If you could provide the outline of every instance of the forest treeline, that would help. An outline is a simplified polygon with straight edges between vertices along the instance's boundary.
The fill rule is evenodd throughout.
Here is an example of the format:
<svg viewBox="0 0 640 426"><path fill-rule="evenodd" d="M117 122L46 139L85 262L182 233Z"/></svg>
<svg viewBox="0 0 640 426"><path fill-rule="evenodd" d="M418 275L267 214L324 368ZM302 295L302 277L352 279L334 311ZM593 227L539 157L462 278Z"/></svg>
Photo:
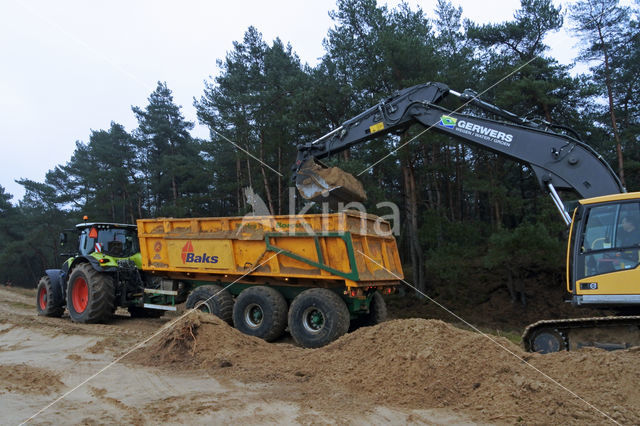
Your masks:
<svg viewBox="0 0 640 426"><path fill-rule="evenodd" d="M258 28L248 27L243 38L230 46L226 57L218 60L218 72L194 99L198 120L210 128L210 139L196 139L189 134L194 124L185 119L166 84L160 81L145 106L131 107L139 126L130 132L114 121L108 129L91 131L86 141L78 141L71 159L48 172L44 181L18 180L25 190L23 200L15 200L0 186L0 280L33 287L45 269L59 266L58 232L79 222L85 213L94 221L134 223L137 218L165 216L182 217L243 215L250 210L243 188L252 187L273 214L286 214L301 209L301 200L290 206L291 171L297 144L314 140L397 90L428 81L444 82L458 92L470 87L485 100L527 118L544 120L573 128L614 167L629 190L639 190L640 60L639 1L625 7L614 0L580 0L564 9L547 0L521 0L521 6L510 21L481 25L461 18L462 10L446 0L438 0L433 18L403 3L393 9L380 6L373 0L338 0L335 10L329 12L334 24L324 39L325 54L316 65L302 64L293 47L279 40L265 41ZM407 277L420 288L442 292L490 269L492 280L517 280L532 273L560 274L565 228L557 212L527 167L436 133L426 132L360 177L368 193L367 209L376 214L376 203L389 200L401 207L401 233L398 237ZM416 127L402 133L366 143L328 161L348 171L359 172L423 130ZM570 27L581 52L575 61L589 64L589 71L577 76L551 56L544 37L563 27ZM460 105L447 101L451 109Z"/></svg>

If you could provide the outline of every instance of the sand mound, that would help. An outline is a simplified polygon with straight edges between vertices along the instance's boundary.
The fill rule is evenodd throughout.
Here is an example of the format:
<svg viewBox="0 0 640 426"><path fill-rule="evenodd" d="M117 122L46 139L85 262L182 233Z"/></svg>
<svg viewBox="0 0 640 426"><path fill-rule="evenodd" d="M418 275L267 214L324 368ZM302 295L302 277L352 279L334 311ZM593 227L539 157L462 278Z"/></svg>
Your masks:
<svg viewBox="0 0 640 426"><path fill-rule="evenodd" d="M244 361L251 360L252 352L272 352L272 345L260 339L245 335L230 326L215 316L198 312L194 312L182 320L158 340L153 342L150 350L134 353L130 359L138 363L153 366L170 366L177 369L185 369L217 367L228 367L233 365L233 360L240 359Z"/></svg>
<svg viewBox="0 0 640 426"><path fill-rule="evenodd" d="M321 393L329 397L313 403L341 405L357 404L384 405L423 409L444 407L465 412L474 419L495 422L562 423L603 422L605 417L512 355L509 351L529 362L619 421L623 423L640 421L640 393L635 382L639 372L640 351L624 351L609 353L598 350L547 355L527 354L506 339L493 337L494 342L479 334L459 329L441 321L417 319L391 321L377 326L360 329L323 348L313 350L303 349L286 344L271 344L242 334L216 318L199 313L185 319L179 326L157 341L149 349L136 354L134 362L154 366L163 365L187 369L206 369L213 377L237 380L247 383L265 383L286 387L282 397L305 402L310 394Z"/></svg>

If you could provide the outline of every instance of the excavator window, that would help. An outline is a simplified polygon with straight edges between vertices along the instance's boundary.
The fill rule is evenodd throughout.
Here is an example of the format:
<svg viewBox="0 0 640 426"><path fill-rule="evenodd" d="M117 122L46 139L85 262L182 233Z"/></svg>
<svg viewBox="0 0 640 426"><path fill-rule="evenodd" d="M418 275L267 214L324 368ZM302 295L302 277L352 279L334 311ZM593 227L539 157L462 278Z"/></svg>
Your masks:
<svg viewBox="0 0 640 426"><path fill-rule="evenodd" d="M615 203L592 207L587 210L587 215L581 241L581 248L578 256L577 279L613 272L618 270L636 268L639 262L638 251L640 244L640 203L633 202Z"/></svg>

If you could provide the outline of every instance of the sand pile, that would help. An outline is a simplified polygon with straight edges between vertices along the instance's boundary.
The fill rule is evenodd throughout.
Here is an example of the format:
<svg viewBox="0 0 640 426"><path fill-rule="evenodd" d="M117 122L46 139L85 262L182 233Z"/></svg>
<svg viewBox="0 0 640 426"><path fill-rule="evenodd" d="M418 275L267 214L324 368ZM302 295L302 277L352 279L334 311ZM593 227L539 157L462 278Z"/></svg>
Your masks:
<svg viewBox="0 0 640 426"><path fill-rule="evenodd" d="M177 369L185 369L219 367L229 367L233 365L235 360L250 361L253 353L273 352L272 346L263 340L242 334L217 317L199 312L194 312L181 321L159 339L152 341L150 350L133 353L130 360L147 365L168 366Z"/></svg>
<svg viewBox="0 0 640 426"><path fill-rule="evenodd" d="M445 407L454 411L462 411L476 420L494 422L563 423L605 422L606 418L483 336L454 327L441 321L420 319L398 320L358 330L323 348L311 350L284 344L271 344L242 334L214 317L198 314L186 319L182 325L154 343L152 347L135 355L134 362L155 366L162 365L185 369L206 369L212 377L251 383L265 383L284 387L281 397L317 405L354 406L364 409L378 405L424 409ZM506 348L526 360L622 423L640 422L640 391L635 382L640 372L640 350L608 353L600 350L546 355L528 354L505 339L492 337ZM308 395L323 395L310 400Z"/></svg>

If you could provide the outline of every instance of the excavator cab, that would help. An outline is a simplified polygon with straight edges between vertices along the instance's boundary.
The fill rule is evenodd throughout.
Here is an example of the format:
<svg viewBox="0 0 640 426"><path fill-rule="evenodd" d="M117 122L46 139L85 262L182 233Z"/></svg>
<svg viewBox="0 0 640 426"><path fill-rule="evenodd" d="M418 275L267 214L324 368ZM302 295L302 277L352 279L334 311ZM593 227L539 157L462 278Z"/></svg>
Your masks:
<svg viewBox="0 0 640 426"><path fill-rule="evenodd" d="M573 242L569 247L570 274L568 278L568 289L572 294L574 303L579 305L590 304L596 306L602 305L606 306L617 305L640 306L640 298L637 294L637 284L640 273L638 269L640 262L640 206L637 193L628 193L582 200L576 220L572 227Z"/></svg>
<svg viewBox="0 0 640 426"><path fill-rule="evenodd" d="M298 170L295 178L296 186L302 197L308 200L319 203L328 203L332 209L338 209L342 206L351 202L362 202L366 200L366 195L362 183L349 173L344 171L337 167L329 167L310 157Z"/></svg>

